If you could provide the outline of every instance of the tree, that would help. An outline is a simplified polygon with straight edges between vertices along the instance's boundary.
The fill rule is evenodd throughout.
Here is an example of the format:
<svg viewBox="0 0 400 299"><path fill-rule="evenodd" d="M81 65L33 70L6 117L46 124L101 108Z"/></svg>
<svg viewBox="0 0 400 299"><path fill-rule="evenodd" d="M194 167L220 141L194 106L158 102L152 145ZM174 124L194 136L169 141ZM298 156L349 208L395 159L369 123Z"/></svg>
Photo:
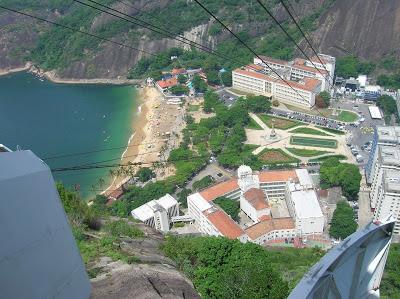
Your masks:
<svg viewBox="0 0 400 299"><path fill-rule="evenodd" d="M278 107L279 105L279 101L278 100L274 100L273 99L272 104L274 107Z"/></svg>
<svg viewBox="0 0 400 299"><path fill-rule="evenodd" d="M270 111L271 106L271 102L269 98L264 96L259 95L261 96L247 96L247 98L246 98L248 110L255 113L266 113Z"/></svg>
<svg viewBox="0 0 400 299"><path fill-rule="evenodd" d="M330 236L331 236L337 239L344 239L353 233L357 230L357 224L354 219L353 209L349 205L346 201L339 201L335 210L333 214L332 220L329 232Z"/></svg>
<svg viewBox="0 0 400 299"><path fill-rule="evenodd" d="M393 97L392 97L388 95L383 95L379 97L377 101L377 106L381 108L384 112L385 116L385 121L388 122L390 121L391 117L391 115L394 115L397 120L398 118L398 114L396 102Z"/></svg>
<svg viewBox="0 0 400 299"><path fill-rule="evenodd" d="M209 113L219 104L219 99L218 94L211 90L210 90L206 92L204 96L204 103L203 108L204 112Z"/></svg>
<svg viewBox="0 0 400 299"><path fill-rule="evenodd" d="M320 172L321 188L326 188L336 186L340 186L344 195L350 200L357 200L360 187L361 175L357 166L353 164L345 163L340 163L337 158L329 158L323 162L320 168Z"/></svg>
<svg viewBox="0 0 400 299"><path fill-rule="evenodd" d="M146 167L142 167L137 171L136 175L141 182L146 182L155 177L155 174L150 168Z"/></svg>
<svg viewBox="0 0 400 299"><path fill-rule="evenodd" d="M213 201L222 208L228 215L230 215L233 220L238 220L238 215L240 211L239 202L235 200L230 199L225 197L219 197Z"/></svg>
<svg viewBox="0 0 400 299"><path fill-rule="evenodd" d="M228 87L232 86L232 72L230 71L226 71L221 73L221 79L224 86Z"/></svg>
<svg viewBox="0 0 400 299"><path fill-rule="evenodd" d="M185 75L181 74L179 74L177 80L178 78L178 82L181 84L185 84L187 80L187 77Z"/></svg>
<svg viewBox="0 0 400 299"><path fill-rule="evenodd" d="M220 80L219 75L217 70L209 70L205 72L207 73L206 74L207 80L210 85L220 85Z"/></svg>
<svg viewBox="0 0 400 299"><path fill-rule="evenodd" d="M193 86L196 92L201 93L207 92L206 91L208 87L205 81L197 74L193 76L192 82Z"/></svg>
<svg viewBox="0 0 400 299"><path fill-rule="evenodd" d="M320 95L316 95L315 100L315 104L317 108L326 108L326 107L325 103L323 99Z"/></svg>
<svg viewBox="0 0 400 299"><path fill-rule="evenodd" d="M188 94L189 92L189 88L186 86L182 85L178 85L176 86L170 87L169 89L171 93L175 95L179 95Z"/></svg>
<svg viewBox="0 0 400 299"><path fill-rule="evenodd" d="M323 91L319 93L319 95L322 99L324 101L325 107L328 107L330 103L331 96L330 96L329 92L325 91Z"/></svg>
<svg viewBox="0 0 400 299"><path fill-rule="evenodd" d="M198 191L207 187L214 183L214 180L212 176L208 175L201 179L194 182L192 186L192 187L194 191Z"/></svg>
<svg viewBox="0 0 400 299"><path fill-rule="evenodd" d="M190 189L183 188L177 195L177 199L181 207L187 208L187 197L194 192Z"/></svg>

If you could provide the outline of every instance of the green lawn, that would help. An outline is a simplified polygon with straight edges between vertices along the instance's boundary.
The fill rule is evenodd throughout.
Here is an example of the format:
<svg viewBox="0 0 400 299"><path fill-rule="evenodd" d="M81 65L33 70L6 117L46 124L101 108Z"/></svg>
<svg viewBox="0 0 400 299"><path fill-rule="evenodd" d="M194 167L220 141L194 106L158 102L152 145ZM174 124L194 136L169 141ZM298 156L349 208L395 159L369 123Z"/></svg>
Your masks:
<svg viewBox="0 0 400 299"><path fill-rule="evenodd" d="M266 164L281 164L292 163L296 163L300 162L300 160L294 157L289 155L282 150L280 149L264 149L258 156L262 162L263 161Z"/></svg>
<svg viewBox="0 0 400 299"><path fill-rule="evenodd" d="M262 130L261 126L257 123L254 119L250 118L250 121L248 125L247 126L248 129L251 129Z"/></svg>
<svg viewBox="0 0 400 299"><path fill-rule="evenodd" d="M283 118L277 117L272 116L264 114L258 114L258 116L267 126L271 128L272 126L273 120L274 122L274 127L277 129L287 130L294 127L298 126L302 124L301 122L291 120Z"/></svg>
<svg viewBox="0 0 400 299"><path fill-rule="evenodd" d="M330 155L332 156L327 156L319 158L311 159L310 158L309 162L322 162L330 158L338 158L340 160L347 160L347 157L343 155Z"/></svg>
<svg viewBox="0 0 400 299"><path fill-rule="evenodd" d="M188 110L190 112L198 111L200 109L200 105L189 105Z"/></svg>
<svg viewBox="0 0 400 299"><path fill-rule="evenodd" d="M345 122L353 122L357 120L358 119L358 115L355 113L348 111L341 111L337 117L336 118L337 120Z"/></svg>
<svg viewBox="0 0 400 299"><path fill-rule="evenodd" d="M337 140L318 138L304 137L296 136L292 136L290 139L290 143L296 145L310 146L317 147L336 148L337 148Z"/></svg>
<svg viewBox="0 0 400 299"><path fill-rule="evenodd" d="M290 148L286 148L288 151L295 155L303 157L311 157L329 153L330 152L324 151L313 150L307 149Z"/></svg>
<svg viewBox="0 0 400 299"><path fill-rule="evenodd" d="M330 133L338 135L344 135L347 133L345 132L340 130L329 128L317 126L317 128L318 128L327 132Z"/></svg>
<svg viewBox="0 0 400 299"><path fill-rule="evenodd" d="M330 135L325 133L321 131L306 127L299 127L301 128L296 128L290 131L290 133L297 133L313 135L327 136L331 136Z"/></svg>

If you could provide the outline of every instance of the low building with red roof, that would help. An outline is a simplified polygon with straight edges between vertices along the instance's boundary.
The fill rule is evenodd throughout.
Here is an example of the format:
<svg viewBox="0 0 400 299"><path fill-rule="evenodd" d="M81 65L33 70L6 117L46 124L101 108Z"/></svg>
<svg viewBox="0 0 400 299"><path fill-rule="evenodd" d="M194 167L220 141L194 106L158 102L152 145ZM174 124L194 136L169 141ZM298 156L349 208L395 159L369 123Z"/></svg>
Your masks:
<svg viewBox="0 0 400 299"><path fill-rule="evenodd" d="M258 188L252 188L243 193L243 194L240 198L240 209L251 219L255 222L259 221L262 216L267 216L271 214L270 207L267 201L264 191Z"/></svg>
<svg viewBox="0 0 400 299"><path fill-rule="evenodd" d="M297 233L293 219L289 217L285 218L278 218L265 220L255 224L245 229L245 233L248 237L248 241L259 244L270 241L276 239L290 239L296 237Z"/></svg>
<svg viewBox="0 0 400 299"><path fill-rule="evenodd" d="M164 92L165 91L169 88L174 86L178 85L178 79L175 77L172 78L163 80L161 80L157 81L156 84L157 88L161 90L160 91Z"/></svg>

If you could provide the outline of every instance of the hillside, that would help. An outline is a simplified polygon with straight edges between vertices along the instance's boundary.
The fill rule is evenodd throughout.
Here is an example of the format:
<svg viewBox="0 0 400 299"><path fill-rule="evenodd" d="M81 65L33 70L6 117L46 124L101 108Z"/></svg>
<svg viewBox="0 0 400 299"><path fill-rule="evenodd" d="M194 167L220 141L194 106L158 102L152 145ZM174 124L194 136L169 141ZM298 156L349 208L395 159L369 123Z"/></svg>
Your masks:
<svg viewBox="0 0 400 299"><path fill-rule="evenodd" d="M0 50L0 69L5 69L23 66L27 60L46 70L56 70L62 78L115 78L119 76L126 77L129 71L145 54L136 52L58 27L9 12L0 9L0 39L2 46ZM1 5L86 31L125 44L157 54L172 47L185 47L187 50L189 46L136 25L116 18L100 11L70 0L65 1L55 0L23 1L0 0ZM194 2L183 0L170 1L166 0L150 1L127 0L123 1L109 0L97 0L97 2L170 31L175 36L180 34L192 40L214 48L219 47L222 53L232 55L232 50L238 47L233 40L231 35L223 30ZM208 0L201 2L221 18L234 31L257 48L260 53L280 58L290 58L293 54L293 46L276 27L257 3L227 0L223 1ZM301 0L296 3L305 30L315 29L317 19L331 4L333 0ZM265 3L285 26L290 27L286 22L289 18L281 6L277 5L277 1L270 0ZM251 55L245 50L241 49L243 63L249 62ZM299 33L294 31L296 40L300 38ZM93 6L97 6L92 2L86 2ZM180 18L175 18L178 11Z"/></svg>

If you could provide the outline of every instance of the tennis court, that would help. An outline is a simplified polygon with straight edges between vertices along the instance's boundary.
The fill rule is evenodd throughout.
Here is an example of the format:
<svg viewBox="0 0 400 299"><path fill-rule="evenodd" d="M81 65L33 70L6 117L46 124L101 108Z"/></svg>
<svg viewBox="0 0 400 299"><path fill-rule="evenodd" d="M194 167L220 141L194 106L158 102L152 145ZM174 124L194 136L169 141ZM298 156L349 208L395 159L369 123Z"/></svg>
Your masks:
<svg viewBox="0 0 400 299"><path fill-rule="evenodd" d="M290 143L294 145L312 146L315 147L335 148L337 148L337 142L336 140L320 138L314 138L306 137L292 136L290 140Z"/></svg>

